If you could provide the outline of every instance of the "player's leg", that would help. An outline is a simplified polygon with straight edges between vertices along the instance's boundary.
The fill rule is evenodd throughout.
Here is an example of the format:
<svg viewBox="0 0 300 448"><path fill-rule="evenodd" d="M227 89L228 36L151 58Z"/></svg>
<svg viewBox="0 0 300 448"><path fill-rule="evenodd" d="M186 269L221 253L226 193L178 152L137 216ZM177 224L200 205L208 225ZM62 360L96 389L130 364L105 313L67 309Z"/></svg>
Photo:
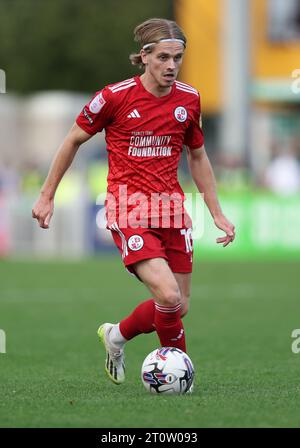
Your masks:
<svg viewBox="0 0 300 448"><path fill-rule="evenodd" d="M120 321L119 326L120 332L124 337L126 341L130 340L140 334L147 334L155 331L154 323L155 303L153 297L138 304L131 314ZM116 342L122 344L123 339L119 336L116 327Z"/></svg>
<svg viewBox="0 0 300 448"><path fill-rule="evenodd" d="M186 244L187 235L191 238L191 232L180 229L175 229L166 232L164 237L167 249L167 253L169 265L174 274L178 286L180 290L180 300L182 304L181 311L181 317L185 316L188 310L190 291L192 264L192 251L191 244ZM118 324L116 324L111 333L112 339L118 346L122 347L128 341L140 334L145 333L149 333L155 330L154 325L155 305L153 298L140 303L131 314L124 319ZM131 271L138 273L130 266ZM152 240L150 245L154 246L154 241ZM171 280L174 282L173 275ZM185 272L180 272L182 270Z"/></svg>
<svg viewBox="0 0 300 448"><path fill-rule="evenodd" d="M155 301L153 298L145 301L139 304L133 311L130 315L125 318L118 324L119 326L120 333L118 336L118 329L116 326L113 333L112 333L115 343L120 344L124 343L120 334L124 336L127 341L142 333L149 333L155 331L154 321L155 309ZM175 283L173 276L171 276L172 288L175 289L176 287L176 294L178 294L178 288ZM162 272L160 268L157 272L153 271L155 276L161 275ZM162 264L164 268L166 264L163 259L159 259L161 264ZM169 275L169 269L167 273Z"/></svg>
<svg viewBox="0 0 300 448"><path fill-rule="evenodd" d="M174 275L179 286L181 293L181 301L182 305L181 310L181 317L183 318L187 313L189 309L190 296L191 286L191 278L192 274L190 273L174 273ZM190 394L193 392L193 383L187 393Z"/></svg>
<svg viewBox="0 0 300 448"><path fill-rule="evenodd" d="M165 240L166 252L169 265L179 286L181 294L182 310L182 317L188 313L190 294L193 263L193 250L192 227L184 227L182 228L178 228L170 229L166 234Z"/></svg>
<svg viewBox="0 0 300 448"><path fill-rule="evenodd" d="M125 379L124 350L124 345L128 340L141 333L153 331L154 313L154 301L151 299L138 306L131 316L125 319L124 327L122 333L120 330L120 324L122 328L123 321L119 324L114 324L106 323L100 326L98 330L98 334L105 347L106 353L105 369L110 379L117 384L122 383ZM154 257L164 257L165 255L160 239L155 231L142 230L132 229L121 229L115 224L111 230L113 238L119 250L125 265L130 270L137 261L145 258L149 258L150 254Z"/></svg>
<svg viewBox="0 0 300 448"><path fill-rule="evenodd" d="M183 318L187 313L189 309L190 296L191 286L191 280L192 274L190 273L174 273L175 278L179 287L181 295L181 317Z"/></svg>
<svg viewBox="0 0 300 448"><path fill-rule="evenodd" d="M162 258L166 257L164 249L162 246L161 237L158 230L136 229L137 230L124 229L116 231L114 227L112 231L112 235L117 246L118 247L127 270L138 277L135 267L136 263L144 259L157 258ZM118 346L122 348L127 341L142 333L149 333L155 331L154 324L154 315L155 311L154 298L142 302L132 311L130 315L125 318L119 323L115 325L111 332L111 340ZM136 236L135 247L132 246L132 238ZM127 252L123 250L126 242ZM140 248L136 245L140 242Z"/></svg>
<svg viewBox="0 0 300 448"><path fill-rule="evenodd" d="M111 380L117 384L121 384L125 379L124 355L123 346L130 339L140 333L141 325L155 327L162 346L171 346L179 348L184 351L186 351L184 330L181 319L181 298L180 289L174 276L165 259L161 258L154 258L140 261L134 264L134 269L139 277L152 293L154 300L147 301L140 305L133 315L116 325L107 323L99 327L98 334L106 349L106 358L105 369Z"/></svg>
<svg viewBox="0 0 300 448"><path fill-rule="evenodd" d="M111 339L113 343L121 347L129 340L141 333L148 333L157 329L155 323L155 318L157 309L170 313L172 308L179 312L174 316L169 315L169 320L176 320L178 315L181 317L182 308L182 300L179 286L166 261L162 258L142 260L134 265L135 271L151 292L154 298L141 303L135 309L131 314L113 327L111 331ZM186 312L186 305L189 287L187 280L188 275L185 275L186 278L179 278L180 285L184 294L183 297L184 300L183 305L184 312ZM179 331L176 337L181 336L183 332ZM172 340L171 346L177 345ZM180 330L184 330L181 326Z"/></svg>
<svg viewBox="0 0 300 448"><path fill-rule="evenodd" d="M166 260L162 258L155 258L137 262L134 267L139 277L152 293L154 300L155 309L154 314L154 325L162 346L171 346L179 348L186 352L184 329L181 319L181 295L179 287L175 277L170 268Z"/></svg>
<svg viewBox="0 0 300 448"><path fill-rule="evenodd" d="M124 345L126 341L130 340L140 334L147 334L155 331L154 322L155 306L154 299L152 298L142 302L134 309L130 315L125 318L118 324L119 328L115 328L112 333L112 336L116 344ZM178 285L180 290L181 314L182 319L187 314L189 306L191 275L190 273L174 273Z"/></svg>
<svg viewBox="0 0 300 448"><path fill-rule="evenodd" d="M151 292L156 293L158 297L157 301L158 309L161 302L160 313L156 310L155 303L156 299L150 299L139 304L132 313L118 324L104 324L99 328L98 333L105 346L107 354L105 367L110 379L118 384L124 381L125 377L124 360L124 353L123 348L126 342L141 333L149 333L155 330L155 317L164 322L169 321L168 324L173 324L182 313L186 315L189 293L190 274L175 274L177 278L172 273L165 259L165 253L160 246L160 241L152 232L147 234L142 233L144 240L144 248L153 253L154 247L159 261L154 267L152 259L147 259L133 264L134 267L133 272L137 273L141 280L147 285ZM170 343L169 339L163 339L163 345L169 345L174 346L178 343L185 352L184 337L183 327L181 322L180 330ZM130 235L125 235L119 230L113 232L113 236L123 258L124 254L124 241L129 240ZM178 302L182 302L182 306L178 309ZM157 279L161 286L157 288ZM158 324L158 335L160 331L160 324ZM170 307L171 304L175 305L175 309ZM135 250L133 254L139 254ZM171 311L175 312L175 314L170 314ZM131 266L129 261L128 268ZM132 255L129 251L129 257ZM167 303L167 309L164 307ZM178 249L176 253L178 257Z"/></svg>

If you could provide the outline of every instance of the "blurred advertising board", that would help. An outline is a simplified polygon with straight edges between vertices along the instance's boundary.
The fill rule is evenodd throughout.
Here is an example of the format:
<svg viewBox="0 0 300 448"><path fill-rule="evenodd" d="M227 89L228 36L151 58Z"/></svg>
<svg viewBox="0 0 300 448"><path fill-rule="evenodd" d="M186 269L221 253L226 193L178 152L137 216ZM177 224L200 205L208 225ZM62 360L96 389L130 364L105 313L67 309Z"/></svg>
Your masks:
<svg viewBox="0 0 300 448"><path fill-rule="evenodd" d="M223 232L215 227L212 219L206 207L204 209L204 216L203 237L194 240L195 256L200 258L210 255L214 257L219 257L258 258L265 255L274 258L287 257L300 259L300 195L282 197L267 193L256 193L219 195L224 214L233 222L236 228L236 238L234 243L224 248L215 242L217 237L222 236ZM193 224L197 227L197 222Z"/></svg>

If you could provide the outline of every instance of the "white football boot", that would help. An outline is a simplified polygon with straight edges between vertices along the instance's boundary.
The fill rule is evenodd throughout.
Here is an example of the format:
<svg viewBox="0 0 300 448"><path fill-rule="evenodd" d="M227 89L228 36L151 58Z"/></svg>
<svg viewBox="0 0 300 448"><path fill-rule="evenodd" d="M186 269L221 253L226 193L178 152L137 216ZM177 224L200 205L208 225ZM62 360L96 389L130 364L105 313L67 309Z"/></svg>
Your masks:
<svg viewBox="0 0 300 448"><path fill-rule="evenodd" d="M125 359L124 350L117 347L111 343L109 335L112 328L115 324L107 323L103 323L99 328L97 332L98 335L105 348L106 352L105 370L108 376L115 384L119 385L125 381Z"/></svg>

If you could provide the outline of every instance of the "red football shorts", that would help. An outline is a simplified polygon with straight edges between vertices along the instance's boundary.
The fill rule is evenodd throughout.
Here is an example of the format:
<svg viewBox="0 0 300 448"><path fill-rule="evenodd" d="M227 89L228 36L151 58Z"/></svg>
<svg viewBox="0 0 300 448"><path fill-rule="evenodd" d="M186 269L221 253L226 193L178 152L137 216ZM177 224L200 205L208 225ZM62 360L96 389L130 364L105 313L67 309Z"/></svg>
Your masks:
<svg viewBox="0 0 300 448"><path fill-rule="evenodd" d="M142 260L156 258L160 257L166 259L172 272L177 273L192 273L193 248L192 229L187 227L177 228L145 228L141 227L136 229L130 228L119 228L116 223L110 227L113 239L120 252L125 266L129 272L135 274L133 264Z"/></svg>

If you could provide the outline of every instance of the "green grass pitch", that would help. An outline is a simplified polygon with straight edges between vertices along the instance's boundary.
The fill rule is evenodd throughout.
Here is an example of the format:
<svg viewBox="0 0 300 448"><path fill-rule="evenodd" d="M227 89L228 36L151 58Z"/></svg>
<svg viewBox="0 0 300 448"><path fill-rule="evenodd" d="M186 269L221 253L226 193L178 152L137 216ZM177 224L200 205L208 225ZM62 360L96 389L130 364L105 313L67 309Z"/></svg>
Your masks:
<svg viewBox="0 0 300 448"><path fill-rule="evenodd" d="M128 344L126 349L127 379L125 385L115 386L106 378L103 367L105 356L95 333L100 323L118 320L129 313L137 303L150 297L143 285L125 272L119 259L109 257L77 262L44 262L0 261L0 326L6 333L6 354L0 354L0 427L180 427L300 427L300 354L294 354L291 349L293 329L300 327L299 280L300 267L298 262L196 262L193 276L191 310L184 320L189 354L194 362L196 377L194 395L179 397L148 395L140 380L140 367L145 356L159 345L156 334L140 336Z"/></svg>

